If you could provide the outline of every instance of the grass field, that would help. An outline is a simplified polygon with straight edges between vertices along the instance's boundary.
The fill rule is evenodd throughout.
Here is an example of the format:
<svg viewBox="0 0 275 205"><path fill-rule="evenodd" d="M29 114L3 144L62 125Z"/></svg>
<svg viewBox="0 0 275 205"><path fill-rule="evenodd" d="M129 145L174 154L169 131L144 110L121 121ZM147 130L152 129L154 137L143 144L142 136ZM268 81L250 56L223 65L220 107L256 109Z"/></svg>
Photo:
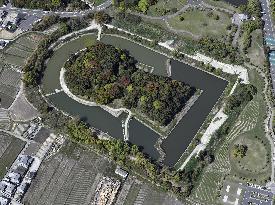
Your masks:
<svg viewBox="0 0 275 205"><path fill-rule="evenodd" d="M263 43L262 32L261 30L256 30L252 32L252 40L251 47L246 51L248 51L247 55L250 59L251 63L257 66L263 67L265 58L263 47Z"/></svg>
<svg viewBox="0 0 275 205"><path fill-rule="evenodd" d="M8 135L1 132L0 133L0 179L2 179L6 173L6 172L12 164L25 145L25 142L22 141L18 139Z"/></svg>
<svg viewBox="0 0 275 205"><path fill-rule="evenodd" d="M148 12L147 10L147 15L154 16L161 16L170 14L174 13L179 10L184 6L187 4L187 0L160 0L154 5L149 7Z"/></svg>
<svg viewBox="0 0 275 205"><path fill-rule="evenodd" d="M173 18L169 19L169 23L174 29L188 31L194 34L194 35L203 36L207 35L216 36L218 37L223 36L227 34L227 32L226 28L231 22L229 15L223 12L208 10L193 9L189 9L189 10ZM218 20L215 19L215 16L218 16Z"/></svg>
<svg viewBox="0 0 275 205"><path fill-rule="evenodd" d="M234 173L240 177L248 178L248 180L253 180L254 183L260 179L260 174L265 179L269 177L270 175L270 147L267 142L258 138L255 134L253 130L248 132L239 136L233 144L242 144L247 146L248 150L245 157L241 158L237 158L233 156L232 149L231 147L230 149L231 151L230 156L230 160L231 164L234 169ZM257 175L254 174L256 173Z"/></svg>
<svg viewBox="0 0 275 205"><path fill-rule="evenodd" d="M219 204L218 194L225 178L230 181L233 180L241 182L251 182L263 185L270 176L271 174L270 166L268 162L270 159L270 147L264 133L263 123L265 116L265 105L262 94L263 81L255 70L250 70L249 75L251 83L257 87L258 93L254 98L244 109L232 128L230 132L216 150L215 157L215 161L209 166L205 170L202 176L202 178L199 184L195 189L191 196L192 199L207 204ZM250 150L245 160L244 166L236 166L236 160L232 160L230 157L230 148L237 142L246 142L250 146ZM254 160L264 157L263 161L261 165ZM253 169L252 173L246 169L248 168ZM260 165L263 169L257 169ZM256 135L259 139L255 139ZM253 152L259 153L257 155ZM260 149L258 150L252 150L254 149Z"/></svg>

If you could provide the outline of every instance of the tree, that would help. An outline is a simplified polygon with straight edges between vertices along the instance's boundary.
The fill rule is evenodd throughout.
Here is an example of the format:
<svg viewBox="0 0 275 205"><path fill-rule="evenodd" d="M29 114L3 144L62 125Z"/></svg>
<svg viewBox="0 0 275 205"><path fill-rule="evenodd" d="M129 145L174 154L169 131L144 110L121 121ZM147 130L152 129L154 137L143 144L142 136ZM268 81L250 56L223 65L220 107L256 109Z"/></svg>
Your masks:
<svg viewBox="0 0 275 205"><path fill-rule="evenodd" d="M247 145L245 145L235 144L233 149L233 153L234 157L238 158L242 158L245 157L248 149Z"/></svg>
<svg viewBox="0 0 275 205"><path fill-rule="evenodd" d="M102 25L103 24L107 24L111 22L111 18L108 14L103 11L98 11L100 12L96 12L95 15L95 20L98 24Z"/></svg>
<svg viewBox="0 0 275 205"><path fill-rule="evenodd" d="M51 3L53 7L58 8L61 4L61 0L51 0Z"/></svg>
<svg viewBox="0 0 275 205"><path fill-rule="evenodd" d="M148 9L149 5L148 0L140 0L138 4L138 6L139 10L143 12L144 13L146 13Z"/></svg>

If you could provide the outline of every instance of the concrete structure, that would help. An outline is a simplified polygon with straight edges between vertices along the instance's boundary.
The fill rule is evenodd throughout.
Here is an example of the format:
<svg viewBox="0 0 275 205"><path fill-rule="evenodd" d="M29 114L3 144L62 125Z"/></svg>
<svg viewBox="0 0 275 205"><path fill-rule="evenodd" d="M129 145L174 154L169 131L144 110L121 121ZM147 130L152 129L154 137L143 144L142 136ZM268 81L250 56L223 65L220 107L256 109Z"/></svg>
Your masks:
<svg viewBox="0 0 275 205"><path fill-rule="evenodd" d="M108 177L103 177L97 187L93 205L111 205L113 202L120 186L120 182L118 180L112 179Z"/></svg>
<svg viewBox="0 0 275 205"><path fill-rule="evenodd" d="M8 205L10 202L11 201L7 198L0 196L0 205Z"/></svg>
<svg viewBox="0 0 275 205"><path fill-rule="evenodd" d="M8 198L11 198L15 192L16 190L16 185L13 184L9 182L3 180L3 181L0 182L0 193L2 193L2 195Z"/></svg>
<svg viewBox="0 0 275 205"><path fill-rule="evenodd" d="M232 24L238 25L239 26L240 25L245 21L249 19L249 17L245 14L241 14L235 13L232 18Z"/></svg>
<svg viewBox="0 0 275 205"><path fill-rule="evenodd" d="M22 182L22 177L19 173L12 172L8 173L8 176L6 177L7 181L11 182L12 183L17 185L20 184L21 180Z"/></svg>
<svg viewBox="0 0 275 205"><path fill-rule="evenodd" d="M117 167L115 171L116 174L120 176L124 179L127 178L128 174L128 172L119 167Z"/></svg>
<svg viewBox="0 0 275 205"><path fill-rule="evenodd" d="M34 160L33 157L26 155L23 155L19 156L17 165L20 166L27 168L29 168L33 161Z"/></svg>

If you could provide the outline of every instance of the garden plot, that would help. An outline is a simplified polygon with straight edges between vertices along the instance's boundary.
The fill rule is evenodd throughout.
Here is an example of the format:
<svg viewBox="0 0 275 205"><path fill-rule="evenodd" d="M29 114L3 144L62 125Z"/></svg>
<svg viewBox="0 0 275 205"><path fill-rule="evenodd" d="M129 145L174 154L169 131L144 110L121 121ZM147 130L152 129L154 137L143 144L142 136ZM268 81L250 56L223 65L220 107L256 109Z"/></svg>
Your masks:
<svg viewBox="0 0 275 205"><path fill-rule="evenodd" d="M21 152L25 145L25 142L22 141L14 137L1 132L0 133L0 152L2 152L2 154L0 156L0 178L1 180L6 173L7 169L8 168L9 168L17 157L20 152Z"/></svg>
<svg viewBox="0 0 275 205"><path fill-rule="evenodd" d="M172 196L160 190L158 190L154 187L153 187L149 184L140 181L136 179L131 185L124 202L123 205L156 205L154 204L161 205L183 205L183 203ZM123 204L120 202L115 204L118 205Z"/></svg>
<svg viewBox="0 0 275 205"><path fill-rule="evenodd" d="M5 53L13 56L17 56L23 58L28 58L31 54L31 52L29 51L24 50L26 49L21 49L13 46L13 47L8 48Z"/></svg>
<svg viewBox="0 0 275 205"><path fill-rule="evenodd" d="M13 70L8 69L4 69L0 74L0 83L8 86L12 86L18 88L20 84L20 82L21 74Z"/></svg>
<svg viewBox="0 0 275 205"><path fill-rule="evenodd" d="M32 184L23 201L26 204L76 204L89 204L93 201L95 189L99 181L101 174L107 170L111 166L109 162L96 154L89 152L87 152L79 148L75 148L67 146L61 150L62 151L42 164L39 170L36 178Z"/></svg>
<svg viewBox="0 0 275 205"><path fill-rule="evenodd" d="M11 105L15 98L17 94L19 89L20 81L21 74L13 70L9 69L3 69L1 73L0 74L0 99L1 99L0 103L0 107L7 109Z"/></svg>
<svg viewBox="0 0 275 205"><path fill-rule="evenodd" d="M9 44L8 45L4 50L4 53L6 62L13 65L22 66L24 65L26 61L31 55L37 46L39 42L43 37L43 35L42 34L32 33L28 33L24 35L23 35L14 41Z"/></svg>
<svg viewBox="0 0 275 205"><path fill-rule="evenodd" d="M0 107L0 129L8 129L10 126L10 118L7 110L1 109ZM0 153L1 155L1 150Z"/></svg>
<svg viewBox="0 0 275 205"><path fill-rule="evenodd" d="M35 107L34 106L28 102L23 91L23 87L21 87L21 89L19 92L17 97L9 109L11 118L14 121L28 121L33 119L39 116L39 114Z"/></svg>
<svg viewBox="0 0 275 205"><path fill-rule="evenodd" d="M6 65L5 67L0 73L0 99L1 99L0 103L0 107L5 108L7 109L12 103L14 100L18 92L20 83L21 74L16 71L15 70L6 68Z"/></svg>

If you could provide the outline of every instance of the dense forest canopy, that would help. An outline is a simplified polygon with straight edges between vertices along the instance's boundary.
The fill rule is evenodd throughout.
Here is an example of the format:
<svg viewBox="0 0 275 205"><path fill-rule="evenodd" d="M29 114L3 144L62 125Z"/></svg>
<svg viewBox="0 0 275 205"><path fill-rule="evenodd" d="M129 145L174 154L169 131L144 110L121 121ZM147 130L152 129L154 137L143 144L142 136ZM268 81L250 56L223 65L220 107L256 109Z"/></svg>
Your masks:
<svg viewBox="0 0 275 205"><path fill-rule="evenodd" d="M68 85L72 92L78 95L84 96L100 104L107 104L111 103L116 99L120 99L123 105L129 109L136 109L146 115L151 119L158 122L162 125L167 125L184 106L187 101L194 94L195 89L181 82L166 77L154 75L137 69L135 65L136 63L135 59L129 55L127 51L116 48L112 45L108 45L98 42L77 55L73 56L65 65L66 71L65 78Z"/></svg>
<svg viewBox="0 0 275 205"><path fill-rule="evenodd" d="M13 0L12 2L13 6L21 8L39 9L50 10L63 9L67 8L76 9L87 9L88 7L89 6L85 3L79 0Z"/></svg>

